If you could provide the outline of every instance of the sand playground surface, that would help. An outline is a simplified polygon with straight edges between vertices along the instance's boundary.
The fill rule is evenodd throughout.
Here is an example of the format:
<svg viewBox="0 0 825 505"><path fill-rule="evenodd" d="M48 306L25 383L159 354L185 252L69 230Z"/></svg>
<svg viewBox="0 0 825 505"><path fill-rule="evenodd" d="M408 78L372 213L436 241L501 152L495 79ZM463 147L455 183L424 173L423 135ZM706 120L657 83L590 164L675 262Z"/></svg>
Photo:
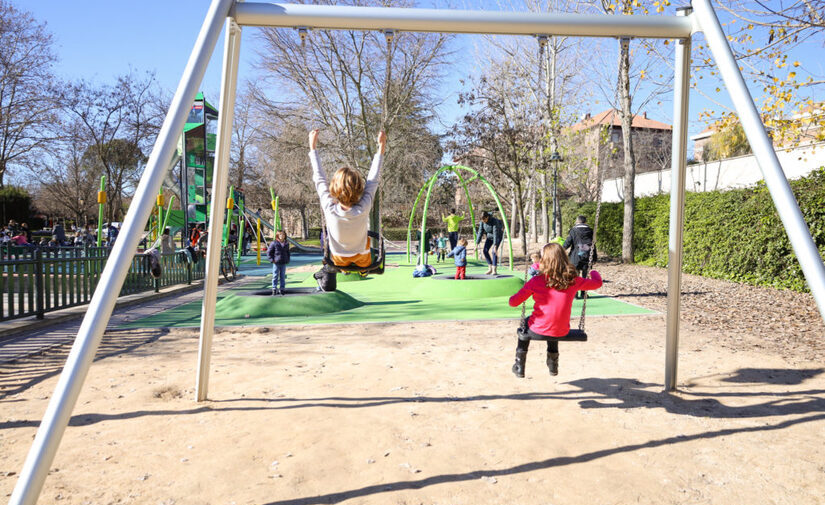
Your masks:
<svg viewBox="0 0 825 505"><path fill-rule="evenodd" d="M825 504L825 368L820 361L810 361L804 350L773 353L762 335L736 333L735 346L723 327L712 332L699 324L682 324L678 392L663 394L665 314L649 313L592 316L587 319L588 343L561 343L560 374L551 378L544 363L545 343L532 342L524 380L512 375L515 319L418 321L222 327L215 335L208 402L194 402L198 333L196 328L128 328L109 331L90 371L40 498L42 504L382 504ZM65 359L66 347L0 367L0 494L9 497Z"/></svg>

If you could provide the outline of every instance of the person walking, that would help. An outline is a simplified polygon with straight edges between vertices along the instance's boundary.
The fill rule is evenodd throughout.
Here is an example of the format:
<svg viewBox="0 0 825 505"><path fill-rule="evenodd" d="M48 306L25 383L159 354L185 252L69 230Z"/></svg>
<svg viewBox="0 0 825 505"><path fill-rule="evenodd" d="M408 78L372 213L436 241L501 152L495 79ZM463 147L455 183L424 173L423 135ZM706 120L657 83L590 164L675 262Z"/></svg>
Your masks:
<svg viewBox="0 0 825 505"><path fill-rule="evenodd" d="M590 252L593 247L593 229L587 225L585 215L579 215L576 219L576 223L570 230L567 238L562 245L564 249L569 250L569 259L579 274L583 278L587 278L590 265ZM593 250L593 263L597 262L597 255L595 250ZM576 298L582 298L584 295L583 291L576 294Z"/></svg>

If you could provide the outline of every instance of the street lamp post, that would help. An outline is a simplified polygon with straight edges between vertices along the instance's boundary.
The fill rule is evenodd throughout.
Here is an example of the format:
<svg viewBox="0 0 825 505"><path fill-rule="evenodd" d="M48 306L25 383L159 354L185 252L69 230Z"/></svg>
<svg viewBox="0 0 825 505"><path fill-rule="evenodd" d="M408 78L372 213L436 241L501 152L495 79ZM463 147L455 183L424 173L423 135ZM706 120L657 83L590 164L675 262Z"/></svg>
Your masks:
<svg viewBox="0 0 825 505"><path fill-rule="evenodd" d="M558 204L557 190L558 168L558 163L564 160L563 158L557 150L554 150L550 156L549 160L553 163L553 234L557 237L560 233L560 218ZM558 222L559 226L556 226Z"/></svg>

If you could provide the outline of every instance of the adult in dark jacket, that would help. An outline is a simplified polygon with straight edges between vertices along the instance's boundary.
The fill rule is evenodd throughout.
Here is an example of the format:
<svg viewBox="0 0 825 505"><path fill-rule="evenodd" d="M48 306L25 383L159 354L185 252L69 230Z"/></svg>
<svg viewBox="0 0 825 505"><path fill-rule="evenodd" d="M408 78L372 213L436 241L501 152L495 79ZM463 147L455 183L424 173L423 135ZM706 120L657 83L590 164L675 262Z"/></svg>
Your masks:
<svg viewBox="0 0 825 505"><path fill-rule="evenodd" d="M497 252L504 236L504 225L500 220L494 217L489 212L483 211L478 227L475 242L477 248L483 236L486 236L483 248L483 253L489 267L485 274L497 275Z"/></svg>
<svg viewBox="0 0 825 505"><path fill-rule="evenodd" d="M586 278L588 274L590 265L590 252L593 247L593 229L587 225L585 216L579 215L576 220L576 224L570 229L568 236L563 245L564 249L569 249L569 256L571 263L575 266L581 277ZM597 259L597 255L595 250L593 250L593 262L595 263Z"/></svg>
<svg viewBox="0 0 825 505"><path fill-rule="evenodd" d="M290 252L286 234L282 229L275 233L275 239L271 242L267 252L268 257L273 266L272 295L285 295L285 290L286 266L290 261Z"/></svg>

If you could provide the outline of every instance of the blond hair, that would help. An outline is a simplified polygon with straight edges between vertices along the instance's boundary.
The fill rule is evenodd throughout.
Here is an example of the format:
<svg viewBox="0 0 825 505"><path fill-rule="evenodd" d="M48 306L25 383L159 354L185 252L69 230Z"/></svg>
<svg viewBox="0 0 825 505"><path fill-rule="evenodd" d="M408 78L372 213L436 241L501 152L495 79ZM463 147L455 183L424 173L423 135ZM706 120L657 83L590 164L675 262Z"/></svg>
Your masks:
<svg viewBox="0 0 825 505"><path fill-rule="evenodd" d="M541 273L545 275L547 287L561 290L565 290L574 284L577 274L576 269L569 260L563 247L557 243L550 243L543 246L539 269Z"/></svg>
<svg viewBox="0 0 825 505"><path fill-rule="evenodd" d="M363 193L365 184L363 178L360 173L348 167L343 167L338 169L332 177L329 188L330 195L342 205L350 208L359 202Z"/></svg>
<svg viewBox="0 0 825 505"><path fill-rule="evenodd" d="M538 262L539 261L541 257L540 253L536 251L537 252L532 252L530 255L531 260L533 260L536 262Z"/></svg>
<svg viewBox="0 0 825 505"><path fill-rule="evenodd" d="M458 244L459 244L466 247L468 243L467 239L465 238L461 238L458 240Z"/></svg>

